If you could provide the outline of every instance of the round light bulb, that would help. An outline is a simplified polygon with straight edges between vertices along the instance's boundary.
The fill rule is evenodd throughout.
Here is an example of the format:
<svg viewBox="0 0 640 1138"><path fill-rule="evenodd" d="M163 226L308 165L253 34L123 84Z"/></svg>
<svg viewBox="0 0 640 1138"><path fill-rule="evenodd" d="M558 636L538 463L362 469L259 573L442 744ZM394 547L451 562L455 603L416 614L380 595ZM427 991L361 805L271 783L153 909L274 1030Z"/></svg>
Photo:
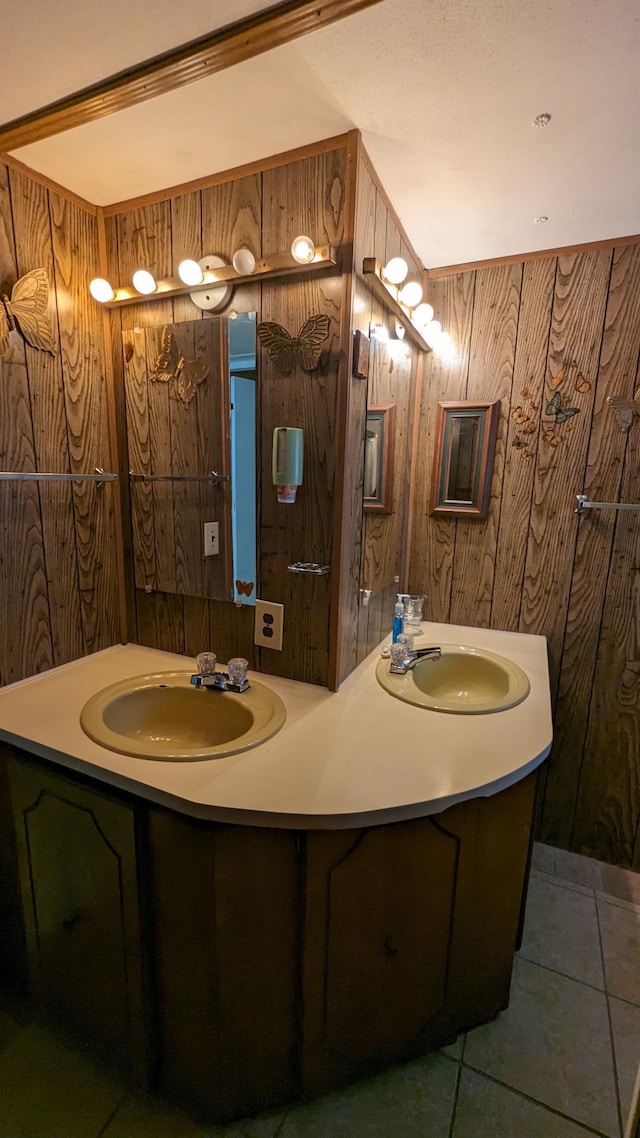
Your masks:
<svg viewBox="0 0 640 1138"><path fill-rule="evenodd" d="M115 294L113 289L109 282L103 278L94 278L89 285L89 290L94 299L101 303L105 303L114 299Z"/></svg>
<svg viewBox="0 0 640 1138"><path fill-rule="evenodd" d="M150 295L156 291L157 285L154 277L147 269L139 269L132 275L132 282L135 289L140 293L146 295Z"/></svg>
<svg viewBox="0 0 640 1138"><path fill-rule="evenodd" d="M442 327L440 322L436 320L431 320L423 330L424 338L428 345L433 348L442 332Z"/></svg>
<svg viewBox="0 0 640 1138"><path fill-rule="evenodd" d="M382 324L372 323L370 326L370 335L382 343L387 343L389 340L389 333L387 327Z"/></svg>
<svg viewBox="0 0 640 1138"><path fill-rule="evenodd" d="M409 308L413 308L419 305L422 299L423 289L418 281L408 281L403 287L399 294L398 300Z"/></svg>
<svg viewBox="0 0 640 1138"><path fill-rule="evenodd" d="M195 286L203 282L204 275L198 262L192 259L186 259L181 261L178 267L178 276L185 285L190 286Z"/></svg>
<svg viewBox="0 0 640 1138"><path fill-rule="evenodd" d="M256 258L250 249L243 247L235 252L232 258L232 266L239 275L250 275L255 271L256 263Z"/></svg>
<svg viewBox="0 0 640 1138"><path fill-rule="evenodd" d="M308 236L300 235L293 240L291 247L291 253L294 259L301 264L307 264L313 262L315 255L315 246L312 240Z"/></svg>
<svg viewBox="0 0 640 1138"><path fill-rule="evenodd" d="M383 272L384 277L390 284L399 285L404 281L408 273L408 266L404 258L397 256L390 259L384 267Z"/></svg>
<svg viewBox="0 0 640 1138"><path fill-rule="evenodd" d="M421 303L412 311L412 322L419 328L423 328L433 320L434 316L434 309L429 303Z"/></svg>

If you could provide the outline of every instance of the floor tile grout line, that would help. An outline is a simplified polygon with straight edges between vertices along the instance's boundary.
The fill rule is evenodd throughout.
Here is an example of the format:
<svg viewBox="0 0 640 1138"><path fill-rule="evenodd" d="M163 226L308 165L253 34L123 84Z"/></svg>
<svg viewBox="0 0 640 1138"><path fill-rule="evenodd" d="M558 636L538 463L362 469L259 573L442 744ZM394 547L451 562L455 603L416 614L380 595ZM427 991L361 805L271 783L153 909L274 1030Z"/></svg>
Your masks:
<svg viewBox="0 0 640 1138"><path fill-rule="evenodd" d="M569 1115L521 1090L505 1082L469 1063L461 1061L461 1067L465 1067L469 1070L495 1084L514 1093L525 1100L543 1108L551 1113L584 1129L586 1133L595 1135L599 1138L612 1138L604 1131L598 1130L574 1116Z"/></svg>
<svg viewBox="0 0 640 1138"><path fill-rule="evenodd" d="M596 903L596 917L598 934L605 989L605 994L611 1056L614 1078L614 1086L617 1106L619 1129L621 1137L624 1129L624 1121L622 1115L622 1107L619 1086L619 1076L615 1045L609 993L608 987L606 963L599 911Z"/></svg>
<svg viewBox="0 0 640 1138"><path fill-rule="evenodd" d="M601 994L606 995L606 980L602 988L583 980L577 978L559 970L543 964L524 955L522 949L517 954L516 959L524 961L560 977L573 981Z"/></svg>
<svg viewBox="0 0 640 1138"><path fill-rule="evenodd" d="M453 1138L455 1125L462 1071L462 1062L461 1060L457 1062L456 1080L454 1090L451 1114L447 1136L447 1138Z"/></svg>

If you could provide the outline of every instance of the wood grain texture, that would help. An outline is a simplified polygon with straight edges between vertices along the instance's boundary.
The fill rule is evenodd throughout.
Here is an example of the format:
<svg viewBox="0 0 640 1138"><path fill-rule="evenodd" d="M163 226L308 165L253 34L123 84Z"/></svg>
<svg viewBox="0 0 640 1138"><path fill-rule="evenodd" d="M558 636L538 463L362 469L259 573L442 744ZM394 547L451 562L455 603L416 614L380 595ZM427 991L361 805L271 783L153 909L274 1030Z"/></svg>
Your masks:
<svg viewBox="0 0 640 1138"><path fill-rule="evenodd" d="M495 448L489 513L487 519L458 519L456 523L455 561L450 619L455 624L485 626L489 623L494 584L497 537L500 521L507 427L507 409L510 402L514 363L522 273L520 265L482 271L476 274L474 317L470 348L467 399L501 400L501 411Z"/></svg>
<svg viewBox="0 0 640 1138"><path fill-rule="evenodd" d="M87 473L97 465L110 468L108 424L104 406L102 336L97 314L87 298L86 281L94 275L97 253L95 214L55 193L12 163L9 169L0 163L0 285L8 293L19 274L41 265L49 271L51 313L57 353L53 358L29 348L16 336L9 355L0 362L0 458L3 469ZM114 550L115 534L110 487L98 492L95 486L4 482L0 494L0 588L3 634L0 655L0 683L11 682L115 642L119 632Z"/></svg>
<svg viewBox="0 0 640 1138"><path fill-rule="evenodd" d="M202 240L203 254L217 254L230 261L234 252L243 247L249 248L257 260L263 255L270 255L281 250L281 246L262 248L261 209L261 195L262 177L258 173L239 179L219 184L202 191ZM231 306L235 312L260 312L261 286L257 283L238 286L234 291ZM271 237L267 230L267 241Z"/></svg>
<svg viewBox="0 0 640 1138"><path fill-rule="evenodd" d="M55 665L78 658L83 654L84 644L78 585L78 561L75 534L73 490L70 483L41 483L39 488L51 621L51 630ZM59 350L55 356L33 349L25 341L24 350L29 383L35 452L35 469L70 473L69 445L62 360ZM55 280L48 195L43 187L18 173L10 170L11 200L16 236L17 271L20 276L33 267L45 267L51 282ZM49 315L57 332L55 293L50 292Z"/></svg>
<svg viewBox="0 0 640 1138"><path fill-rule="evenodd" d="M318 683L327 683L328 671L329 579L288 573L287 566L296 560L332 564L332 522L334 502L336 401L340 358L341 281L339 271L290 281L286 288L266 281L262 286L262 318L280 323L294 335L312 313L324 313L330 318L330 332L316 369L308 374L298 367L287 377L282 376L264 350L260 357L261 439L270 440L275 426L302 426L308 443L305 456L304 483L293 506L278 504L271 480L270 445L261 445L261 595L286 605L283 653L261 649L261 666L270 671ZM276 249L288 247L296 233L311 230L315 240L339 246L344 222L345 178L345 151L336 151L263 174L263 227Z"/></svg>
<svg viewBox="0 0 640 1138"><path fill-rule="evenodd" d="M96 219L72 203L50 194L53 246L60 338L71 472L90 473L97 467L108 470L111 461L102 346L102 316L88 292L86 277L78 271L78 264L95 264L97 245ZM114 526L113 491L107 484L101 489L94 483L73 483L73 493L81 611L86 652L94 652L117 642L119 634Z"/></svg>
<svg viewBox="0 0 640 1138"><path fill-rule="evenodd" d="M602 511L580 520L569 597L554 729L554 746L548 768L547 798L549 805L545 814L543 840L566 847L571 838L576 780L579 775L587 730L590 694L594 679L602 613L607 600L608 573L616 527L615 512ZM606 399L621 394L631 399L636 388L636 370L640 347L640 245L629 245L615 251L614 255L597 380L583 491L593 500L617 501L620 497L628 437L621 432ZM603 785L590 791L588 801L595 795L608 796L608 781L612 776L609 754L607 765L599 766L596 781L606 775ZM612 700L616 700L620 682L619 668L614 668L609 678ZM592 749L585 754L587 784L594 779ZM637 494L637 486L627 484L630 495ZM624 750L624 736L619 736L619 747Z"/></svg>
<svg viewBox="0 0 640 1138"><path fill-rule="evenodd" d="M606 401L612 393L631 398L640 381L640 292L638 244L630 242L556 258L509 260L515 273L522 269L522 286L511 324L516 323L512 394L504 407L506 433L500 511L495 513L496 539L487 566L487 580L496 557L488 624L493 627L545 635L549 645L556 739L551 760L540 780L540 836L544 841L622 865L640 867L638 839L640 820L640 741L638 730L638 515L593 511L578 520L574 512L576 493L583 491L595 501L640 501L638 424L625 436ZM484 344L466 385L439 388L432 371L440 366L432 356L426 361L417 448L414 458L416 485L409 590L430 592L433 619L480 623L471 597L480 602L485 543L465 547L424 516L420 507L421 483L432 462L431 425L439 397L479 398L486 393L479 380L506 327L489 303L474 295L483 274L479 271L429 280L430 299L457 344L459 323L451 319L457 289L465 289L471 345ZM554 391L560 393L560 408L577 407L577 414L557 424ZM562 436L555 447L547 439ZM452 588L455 603L447 607Z"/></svg>

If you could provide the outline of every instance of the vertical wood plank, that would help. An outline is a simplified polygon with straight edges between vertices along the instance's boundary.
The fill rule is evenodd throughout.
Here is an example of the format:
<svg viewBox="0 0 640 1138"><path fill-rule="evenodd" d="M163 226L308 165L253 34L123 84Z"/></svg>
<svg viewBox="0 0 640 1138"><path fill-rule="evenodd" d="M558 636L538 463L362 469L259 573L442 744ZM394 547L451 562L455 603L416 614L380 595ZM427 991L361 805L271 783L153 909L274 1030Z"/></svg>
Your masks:
<svg viewBox="0 0 640 1138"><path fill-rule="evenodd" d="M467 385L475 289L475 272L437 279L429 284L429 298L445 330L449 331L455 346L455 357L441 359L432 352L425 358L418 439L420 451L412 457L414 469L414 511L412 521L412 542L409 565L409 592L429 594L428 612L432 621L449 621L454 566L455 526L449 519L430 518L428 508L436 431L438 401L464 398Z"/></svg>
<svg viewBox="0 0 640 1138"><path fill-rule="evenodd" d="M617 517L611 510L580 518L569 598L554 729L554 746L549 764L542 828L543 841L564 846L570 842L576 793L587 727L590 694L594 678L602 614L606 601L608 584L617 592L618 582L608 576ZM620 497L627 437L620 429L606 399L621 394L632 399L636 384L636 369L640 348L640 246L628 246L615 250L608 299L584 484L580 490L596 500L615 501ZM609 747L590 747L585 778L599 802L608 799L612 762ZM606 681L613 686L607 719L619 695L620 669L613 662ZM632 498L638 488L628 479L628 492ZM625 733L618 734L620 749L624 751ZM603 770L592 771L588 768L595 762ZM627 766L630 756L625 755L622 764ZM628 712L622 708L623 720ZM629 821L624 826L629 834Z"/></svg>
<svg viewBox="0 0 640 1138"><path fill-rule="evenodd" d="M35 450L34 469L64 473L70 470L62 363L59 347L56 303L53 289L54 273L48 195L44 187L16 171L10 171L11 201L16 237L16 260L18 277L36 266L46 268L51 286L48 315L55 330L56 355L52 356L24 344ZM78 586L78 562L74 528L74 510L71 483L41 483L38 487L41 511L54 662L57 666L83 655L84 648Z"/></svg>
<svg viewBox="0 0 640 1138"><path fill-rule="evenodd" d="M554 429L554 416L547 413L555 379L564 368L567 375L556 390L580 410L570 423L575 425L572 431L565 433L557 448L542 440L537 457L520 627L521 632L543 632L548 637L553 694L558 680L577 531L574 496L582 482L587 452L591 415L603 328L612 252L604 250L558 258L545 391L541 411L544 431ZM578 370L591 386L589 392L579 393L572 390ZM575 359L576 369L569 367Z"/></svg>
<svg viewBox="0 0 640 1138"><path fill-rule="evenodd" d="M507 430L507 410L510 403L522 275L522 266L500 266L476 273L475 311L470 353L467 398L473 400L501 400L501 412L496 442L489 514L486 519L458 519L456 523L455 564L450 619L453 624L485 626L489 623L495 576L495 562L505 461L505 445Z"/></svg>
<svg viewBox="0 0 640 1138"><path fill-rule="evenodd" d="M64 378L70 461L72 473L91 473L95 467L110 468L110 453L102 345L101 315L89 294L85 277L78 270L78 263L95 264L97 245L97 219L73 203L50 193L53 246L61 355ZM100 489L96 483L73 483L73 490L80 599L85 648L89 653L104 648L119 640L113 492L107 483Z"/></svg>

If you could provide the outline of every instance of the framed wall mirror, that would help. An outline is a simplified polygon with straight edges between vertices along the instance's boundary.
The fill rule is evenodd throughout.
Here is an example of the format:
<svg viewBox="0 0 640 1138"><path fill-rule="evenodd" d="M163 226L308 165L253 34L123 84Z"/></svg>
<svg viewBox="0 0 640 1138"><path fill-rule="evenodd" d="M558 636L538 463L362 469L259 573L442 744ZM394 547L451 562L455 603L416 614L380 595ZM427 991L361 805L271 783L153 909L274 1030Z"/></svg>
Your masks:
<svg viewBox="0 0 640 1138"><path fill-rule="evenodd" d="M439 402L436 429L436 437L429 514L483 518L488 514L493 463L500 409L500 400L489 402L474 403L462 401Z"/></svg>
<svg viewBox="0 0 640 1138"><path fill-rule="evenodd" d="M364 510L392 513L394 466L395 431L395 403L368 407L366 421L364 475Z"/></svg>
<svg viewBox="0 0 640 1138"><path fill-rule="evenodd" d="M219 317L154 327L138 328L122 333L128 450L131 485L132 537L136 588L252 604L256 603L256 313L244 313L233 319ZM220 479L209 477L214 470Z"/></svg>

